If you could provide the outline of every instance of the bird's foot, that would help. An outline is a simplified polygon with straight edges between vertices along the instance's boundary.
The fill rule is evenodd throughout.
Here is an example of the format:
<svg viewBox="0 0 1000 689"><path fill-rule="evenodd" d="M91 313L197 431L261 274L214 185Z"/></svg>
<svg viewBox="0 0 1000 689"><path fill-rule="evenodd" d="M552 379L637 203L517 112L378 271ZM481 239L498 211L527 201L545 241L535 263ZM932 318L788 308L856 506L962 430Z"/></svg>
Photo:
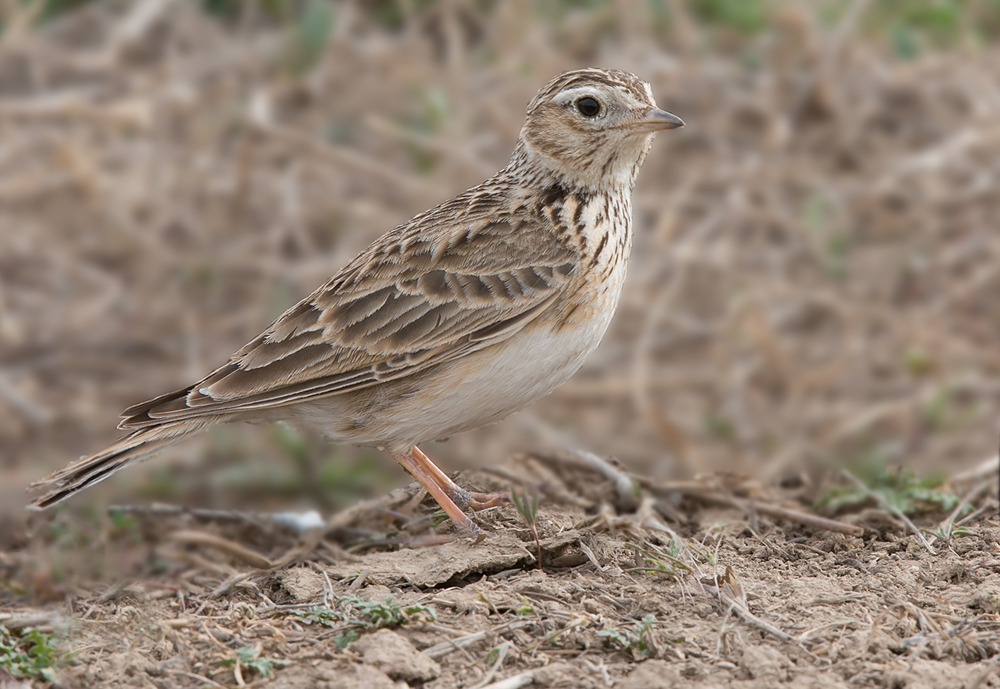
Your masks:
<svg viewBox="0 0 1000 689"><path fill-rule="evenodd" d="M475 535L482 533L481 529L465 514L464 510L479 511L510 503L512 498L506 493L482 493L467 491L456 484L443 472L417 447L413 447L409 452L396 454L394 458L415 477L434 498L460 530Z"/></svg>
<svg viewBox="0 0 1000 689"><path fill-rule="evenodd" d="M450 496L457 505L464 510L469 509L473 511L477 511L512 503L510 495L506 493L485 493L473 492L459 488L451 493Z"/></svg>

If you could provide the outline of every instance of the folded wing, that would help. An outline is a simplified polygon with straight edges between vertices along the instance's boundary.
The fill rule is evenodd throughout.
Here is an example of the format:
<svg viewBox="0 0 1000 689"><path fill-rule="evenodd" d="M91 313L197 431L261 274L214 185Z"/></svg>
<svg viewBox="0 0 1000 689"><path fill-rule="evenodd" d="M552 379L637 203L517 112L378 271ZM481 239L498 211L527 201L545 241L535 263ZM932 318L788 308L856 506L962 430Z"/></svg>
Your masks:
<svg viewBox="0 0 1000 689"><path fill-rule="evenodd" d="M573 276L577 266L578 252L525 214L503 213L503 200L480 192L475 196L463 196L419 216L380 239L314 293L281 315L267 330L233 355L228 363L194 385L129 408L123 414L121 428L136 429L207 415L230 415L291 404L323 396L341 394L416 373L506 339L544 311Z"/></svg>

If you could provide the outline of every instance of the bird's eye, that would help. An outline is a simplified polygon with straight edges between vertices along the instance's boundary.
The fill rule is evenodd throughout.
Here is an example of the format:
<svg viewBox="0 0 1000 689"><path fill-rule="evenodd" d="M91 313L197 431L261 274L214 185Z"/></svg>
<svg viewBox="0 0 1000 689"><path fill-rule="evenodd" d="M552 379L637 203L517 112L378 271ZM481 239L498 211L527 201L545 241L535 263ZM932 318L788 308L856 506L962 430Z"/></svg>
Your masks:
<svg viewBox="0 0 1000 689"><path fill-rule="evenodd" d="M584 116L590 118L596 117L601 111L601 105L594 97L582 97L576 101L576 106L579 112Z"/></svg>

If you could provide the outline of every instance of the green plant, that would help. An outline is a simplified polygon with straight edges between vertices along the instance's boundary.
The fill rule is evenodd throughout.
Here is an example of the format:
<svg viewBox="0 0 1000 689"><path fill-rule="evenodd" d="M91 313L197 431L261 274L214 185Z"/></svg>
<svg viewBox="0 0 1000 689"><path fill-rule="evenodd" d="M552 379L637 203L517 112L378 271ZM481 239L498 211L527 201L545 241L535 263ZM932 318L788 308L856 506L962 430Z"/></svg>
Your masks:
<svg viewBox="0 0 1000 689"><path fill-rule="evenodd" d="M529 494L527 491L519 492L515 489L511 494L515 507L525 520L531 532L536 544L537 552L537 562L540 570L542 567L542 551L536 522L539 500L537 493Z"/></svg>
<svg viewBox="0 0 1000 689"><path fill-rule="evenodd" d="M823 260L824 266L828 274L833 278L839 280L846 277L848 265L848 257L850 246L850 242L848 236L843 233L833 233L826 238L824 247Z"/></svg>
<svg viewBox="0 0 1000 689"><path fill-rule="evenodd" d="M514 610L515 614L520 615L534 615L535 611L534 606L523 596L521 596L521 604L515 607Z"/></svg>
<svg viewBox="0 0 1000 689"><path fill-rule="evenodd" d="M964 0L883 0L878 3L874 3L866 14L865 23L870 31L887 39L890 46L898 57L906 60L915 59L931 48L943 49L988 41L996 32L1000 18L1000 7L995 2L969 3Z"/></svg>
<svg viewBox="0 0 1000 689"><path fill-rule="evenodd" d="M723 415L712 412L708 412L704 418L704 428L708 435L720 440L731 441L735 438L736 430L732 422Z"/></svg>
<svg viewBox="0 0 1000 689"><path fill-rule="evenodd" d="M414 96L417 104L415 115L400 122L402 128L414 136L405 141L404 145L410 155L415 169L422 174L430 174L438 164L435 154L428 149L421 139L439 132L444 124L448 121L450 108L445 92L433 89L415 91Z"/></svg>
<svg viewBox="0 0 1000 689"><path fill-rule="evenodd" d="M336 635L334 638L335 645L339 651L344 651L352 642L358 638L358 636L356 632L352 630L347 630L347 631Z"/></svg>
<svg viewBox="0 0 1000 689"><path fill-rule="evenodd" d="M367 632L382 628L393 628L417 621L436 621L436 614L433 608L420 604L404 606L394 601L391 595L382 601L368 601L352 595L337 599L335 607L317 606L304 610L294 610L289 613L304 624L317 624L332 628L341 632L334 637L335 644L339 650L345 650L357 637L359 632Z"/></svg>
<svg viewBox="0 0 1000 689"><path fill-rule="evenodd" d="M976 535L976 530L965 526L957 525L949 520L934 530L924 529L925 533L931 535L949 545L951 540L957 538L964 538Z"/></svg>
<svg viewBox="0 0 1000 689"><path fill-rule="evenodd" d="M946 388L941 388L935 392L931 398L922 406L921 414L926 424L935 430L942 430L946 427L948 419L951 415L952 401L952 396L950 390Z"/></svg>
<svg viewBox="0 0 1000 689"><path fill-rule="evenodd" d="M0 625L0 668L16 679L36 679L52 683L56 677L55 667L58 657L51 635L43 633L36 629L31 629L16 633Z"/></svg>
<svg viewBox="0 0 1000 689"><path fill-rule="evenodd" d="M270 440L277 448L296 463L303 466L307 464L313 455L313 448L308 437L297 429L285 423L275 423L270 428Z"/></svg>
<svg viewBox="0 0 1000 689"><path fill-rule="evenodd" d="M612 646L618 650L630 653L635 660L639 660L649 658L655 655L655 649L652 643L651 635L655 622L655 616L650 614L643 617L641 621L625 629L621 630L611 627L606 627L598 632L598 636L608 639Z"/></svg>
<svg viewBox="0 0 1000 689"><path fill-rule="evenodd" d="M331 3L321 0L312 0L305 5L293 22L293 35L291 49L290 66L294 73L301 74L308 72L318 63L328 43L334 26L335 20Z"/></svg>
<svg viewBox="0 0 1000 689"><path fill-rule="evenodd" d="M221 660L222 664L226 666L239 666L255 672L264 678L269 678L273 671L275 665L281 666L289 664L289 662L259 655L261 649L252 647L246 646L236 650L234 656Z"/></svg>
<svg viewBox="0 0 1000 689"><path fill-rule="evenodd" d="M364 626L376 629L381 628L397 627L403 625L407 620L400 605L394 601L390 595L383 601L368 601L352 596L346 599L349 606L358 616Z"/></svg>
<svg viewBox="0 0 1000 689"><path fill-rule="evenodd" d="M733 29L748 34L757 34L766 26L767 14L764 0L700 0L696 2L692 2L689 6L696 16L706 24L713 24Z"/></svg>
<svg viewBox="0 0 1000 689"><path fill-rule="evenodd" d="M109 517L113 527L120 532L132 531L138 528L138 519L133 515L125 513L121 508L112 508L109 512Z"/></svg>
<svg viewBox="0 0 1000 689"><path fill-rule="evenodd" d="M347 617L341 612L325 606L317 606L303 610L293 610L289 613L303 624L310 625L316 624L331 627L338 627L348 622Z"/></svg>
<svg viewBox="0 0 1000 689"><path fill-rule="evenodd" d="M903 354L903 366L910 375L916 377L923 377L932 371L934 367L934 361L932 355L926 350L916 345L912 345L907 348Z"/></svg>
<svg viewBox="0 0 1000 689"><path fill-rule="evenodd" d="M875 470L857 472L860 478L872 493L882 497L888 503L904 514L908 515L931 509L946 511L952 510L960 503L960 498L953 492L941 489L943 481L937 478L919 478L913 471L893 470L882 467ZM854 485L841 485L831 489L816 501L815 507L834 514L847 510L859 508L870 501L871 494Z"/></svg>
<svg viewBox="0 0 1000 689"><path fill-rule="evenodd" d="M681 572L689 572L692 568L680 558L684 549L683 545L676 540L671 540L670 544L665 547L649 544L641 546L633 543L626 543L627 546L640 553L647 566L631 568L626 571L634 571L663 574L675 578L680 578Z"/></svg>

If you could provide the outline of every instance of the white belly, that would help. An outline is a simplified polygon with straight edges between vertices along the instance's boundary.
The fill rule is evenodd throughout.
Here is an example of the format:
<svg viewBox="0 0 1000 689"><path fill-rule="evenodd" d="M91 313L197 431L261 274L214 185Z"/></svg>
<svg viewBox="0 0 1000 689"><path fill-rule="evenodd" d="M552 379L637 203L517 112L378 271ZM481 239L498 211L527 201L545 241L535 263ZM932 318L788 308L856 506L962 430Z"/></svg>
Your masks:
<svg viewBox="0 0 1000 689"><path fill-rule="evenodd" d="M544 315L510 339L458 362L426 380L425 391L402 400L383 412L392 417L395 438L400 446L440 439L498 421L548 394L567 380L580 368L589 354L599 345L615 311L624 278L625 266L621 265L602 285L603 292L590 306L590 316L560 328L544 326Z"/></svg>

